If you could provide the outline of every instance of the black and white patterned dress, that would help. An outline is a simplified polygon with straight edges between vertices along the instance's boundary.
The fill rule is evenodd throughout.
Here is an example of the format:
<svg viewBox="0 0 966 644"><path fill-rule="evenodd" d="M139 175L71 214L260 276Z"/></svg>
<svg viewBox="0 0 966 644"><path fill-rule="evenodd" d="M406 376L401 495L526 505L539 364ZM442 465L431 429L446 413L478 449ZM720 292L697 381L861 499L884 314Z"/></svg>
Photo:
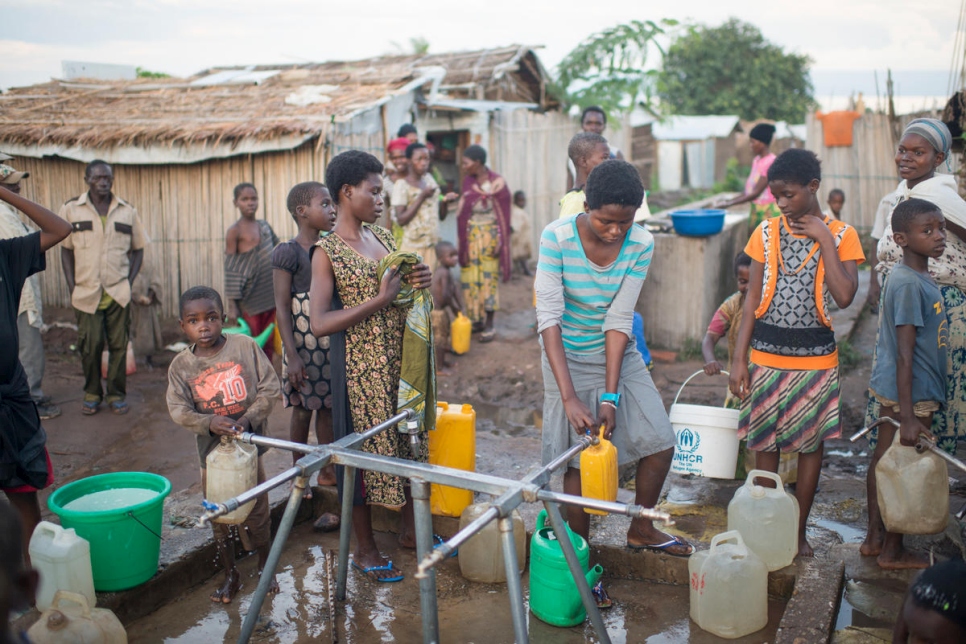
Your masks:
<svg viewBox="0 0 966 644"><path fill-rule="evenodd" d="M309 253L294 239L277 245L273 253L272 268L292 273L291 311L295 349L305 366L307 376L299 390L295 390L288 378L288 358L283 352L282 383L283 407L298 406L311 410L331 409L332 405L330 379L329 336L319 338L312 334L310 327L309 293L311 281L311 263Z"/></svg>

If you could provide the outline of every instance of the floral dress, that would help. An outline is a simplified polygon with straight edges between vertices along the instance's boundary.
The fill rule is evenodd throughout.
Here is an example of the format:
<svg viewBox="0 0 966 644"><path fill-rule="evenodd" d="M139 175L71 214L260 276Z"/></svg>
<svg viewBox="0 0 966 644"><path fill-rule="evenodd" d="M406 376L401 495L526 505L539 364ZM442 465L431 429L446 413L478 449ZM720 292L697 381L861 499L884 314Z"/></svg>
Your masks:
<svg viewBox="0 0 966 644"><path fill-rule="evenodd" d="M391 306L376 312L345 331L345 366L337 364L337 355L332 355L333 386L337 378L344 377L352 428L358 432L364 432L396 414L401 369L402 341L408 309ZM380 282L377 276L378 261L362 256L336 234L330 234L320 240L316 245L325 251L332 265L337 294L344 308L353 308L378 296ZM405 504L403 479L388 474L366 470L363 475L365 503L397 508ZM407 438L392 428L363 443L363 450L369 453L426 462L429 458L427 441L421 442L420 454L413 455ZM380 227L365 225L365 229L373 233L388 250L395 251L395 243L390 232Z"/></svg>

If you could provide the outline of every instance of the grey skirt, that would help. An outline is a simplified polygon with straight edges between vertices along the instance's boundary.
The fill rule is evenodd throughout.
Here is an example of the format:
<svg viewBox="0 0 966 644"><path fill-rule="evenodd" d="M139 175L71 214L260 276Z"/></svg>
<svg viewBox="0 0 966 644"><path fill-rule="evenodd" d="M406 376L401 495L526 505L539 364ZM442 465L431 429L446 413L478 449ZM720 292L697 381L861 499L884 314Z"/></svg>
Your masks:
<svg viewBox="0 0 966 644"><path fill-rule="evenodd" d="M621 398L616 414L616 426L611 438L617 450L619 465L633 463L645 457L674 447L676 440L664 405L640 353L633 344L629 344L623 359L619 387ZM544 351L541 356L545 392L542 437L542 461L545 465L574 445L578 437L567 418L557 384ZM605 353L586 355L566 353L567 365L578 397L596 416L601 395L606 392L605 381ZM570 461L570 467L579 468L579 457Z"/></svg>

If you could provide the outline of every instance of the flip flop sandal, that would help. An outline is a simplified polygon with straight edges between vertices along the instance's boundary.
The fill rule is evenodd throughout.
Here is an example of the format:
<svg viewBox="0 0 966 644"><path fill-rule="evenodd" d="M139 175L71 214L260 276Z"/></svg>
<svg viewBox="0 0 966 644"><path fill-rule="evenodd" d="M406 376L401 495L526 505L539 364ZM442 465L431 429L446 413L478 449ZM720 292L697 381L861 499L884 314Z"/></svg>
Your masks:
<svg viewBox="0 0 966 644"><path fill-rule="evenodd" d="M131 407L124 401L115 401L110 404L110 408L113 413L117 415L123 415L128 413Z"/></svg>
<svg viewBox="0 0 966 644"><path fill-rule="evenodd" d="M489 331L485 331L480 333L479 340L480 343L487 343L491 342L495 339L496 333L494 329Z"/></svg>
<svg viewBox="0 0 966 644"><path fill-rule="evenodd" d="M392 561L388 561L387 565L380 566L362 567L353 560L350 560L351 565L365 575L371 581L383 583L392 583L402 581L405 577L398 569L394 568ZM390 577L381 577L376 573L385 571L398 573L394 576Z"/></svg>
<svg viewBox="0 0 966 644"><path fill-rule="evenodd" d="M602 585L602 581L599 581L592 587L591 591L595 599L598 609L607 609L613 607L613 602Z"/></svg>
<svg viewBox="0 0 966 644"><path fill-rule="evenodd" d="M442 546L445 540L442 536L437 534L433 534L433 539L434 543L433 550L437 549ZM455 548L448 556L448 558L453 558L458 556L458 548Z"/></svg>
<svg viewBox="0 0 966 644"><path fill-rule="evenodd" d="M678 536L674 536L669 540L660 544L638 545L627 543L627 547L633 550L638 551L644 550L658 552L672 556L684 558L688 557L695 552L694 546ZM668 549L677 546L685 546L690 550L685 554L680 554L669 551Z"/></svg>
<svg viewBox="0 0 966 644"><path fill-rule="evenodd" d="M82 407L81 411L83 415L94 415L99 411L100 403L91 401L85 401L82 403Z"/></svg>

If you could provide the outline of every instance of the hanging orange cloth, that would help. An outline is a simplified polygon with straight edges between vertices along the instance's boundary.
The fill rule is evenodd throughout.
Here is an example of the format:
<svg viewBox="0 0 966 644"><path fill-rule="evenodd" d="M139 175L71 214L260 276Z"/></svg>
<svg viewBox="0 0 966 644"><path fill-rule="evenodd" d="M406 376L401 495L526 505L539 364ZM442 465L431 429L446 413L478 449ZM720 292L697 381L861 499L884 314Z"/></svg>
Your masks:
<svg viewBox="0 0 966 644"><path fill-rule="evenodd" d="M829 147L850 147L853 142L853 123L862 116L860 112L854 111L835 111L830 113L816 112L816 119L822 122L824 135L824 146Z"/></svg>

